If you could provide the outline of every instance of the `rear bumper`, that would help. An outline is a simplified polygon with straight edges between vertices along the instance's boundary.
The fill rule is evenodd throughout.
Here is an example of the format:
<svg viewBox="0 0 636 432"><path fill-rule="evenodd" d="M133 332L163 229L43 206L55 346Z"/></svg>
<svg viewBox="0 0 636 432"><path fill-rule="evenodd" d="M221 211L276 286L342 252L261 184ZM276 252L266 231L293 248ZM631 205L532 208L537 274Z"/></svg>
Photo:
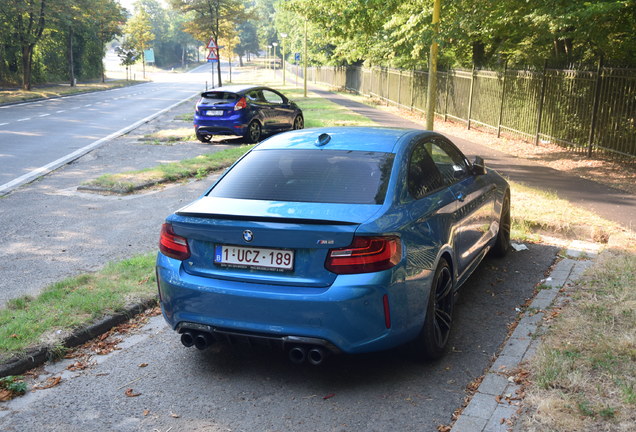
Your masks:
<svg viewBox="0 0 636 432"><path fill-rule="evenodd" d="M207 330L213 333L234 334L292 343L304 339L317 340L332 352L358 353L376 351L392 348L413 339L421 327L421 320L403 316L403 308L391 306L391 329L386 326L383 298L386 294L391 305L392 292L402 292L403 282L392 283L392 271L358 275L339 275L330 288L310 288L299 286L283 286L255 284L194 276L183 271L181 262L158 253L157 270L161 306L164 317L173 329L190 328L194 325L208 326Z"/></svg>
<svg viewBox="0 0 636 432"><path fill-rule="evenodd" d="M229 135L244 136L247 132L247 122L244 122L241 116L237 115L232 118L220 120L216 120L210 117L206 117L195 114L194 123L195 130L197 134L224 135Z"/></svg>

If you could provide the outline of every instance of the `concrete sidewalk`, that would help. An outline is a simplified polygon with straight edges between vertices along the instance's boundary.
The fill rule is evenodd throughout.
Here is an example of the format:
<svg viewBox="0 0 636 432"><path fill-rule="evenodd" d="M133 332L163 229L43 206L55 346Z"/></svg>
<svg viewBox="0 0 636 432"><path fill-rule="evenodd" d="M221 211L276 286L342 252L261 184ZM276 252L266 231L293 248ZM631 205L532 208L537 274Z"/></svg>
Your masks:
<svg viewBox="0 0 636 432"><path fill-rule="evenodd" d="M466 407L465 407L453 426L450 432L506 432L515 424L523 405L523 382L520 365L532 358L541 342L540 336L544 330L542 324L556 301L560 301L558 295L562 289L578 280L586 269L592 264L600 249L600 245L586 242L574 241L567 247L566 258L558 262L550 274L542 283L545 289L540 290L521 317L517 325ZM582 260L583 255L589 259Z"/></svg>
<svg viewBox="0 0 636 432"><path fill-rule="evenodd" d="M629 229L636 229L636 197L623 191L537 164L473 142L451 135L446 135L458 145L471 161L477 155L484 158L487 166L492 167L512 181L523 183L529 186L545 190L556 191L559 197L593 212L606 219L616 222ZM311 86L311 91L322 97L369 118L381 126L425 129L422 125L405 118L352 100L340 94L330 92L315 86Z"/></svg>

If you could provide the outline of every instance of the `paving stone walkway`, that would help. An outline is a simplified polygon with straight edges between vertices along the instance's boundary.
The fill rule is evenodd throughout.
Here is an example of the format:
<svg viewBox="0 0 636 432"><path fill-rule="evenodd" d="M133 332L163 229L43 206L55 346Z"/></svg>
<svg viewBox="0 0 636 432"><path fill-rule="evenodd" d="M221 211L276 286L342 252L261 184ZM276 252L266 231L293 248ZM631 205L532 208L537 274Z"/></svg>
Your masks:
<svg viewBox="0 0 636 432"><path fill-rule="evenodd" d="M520 365L532 358L541 342L542 322L553 306L562 288L577 281L599 253L600 245L576 240L570 243L565 254L566 258L558 262L550 274L542 283L542 287L522 316L517 326L509 337L502 350L482 381L474 395L453 426L450 432L504 432L510 430L522 406L521 386L515 382L515 376L519 369Z"/></svg>

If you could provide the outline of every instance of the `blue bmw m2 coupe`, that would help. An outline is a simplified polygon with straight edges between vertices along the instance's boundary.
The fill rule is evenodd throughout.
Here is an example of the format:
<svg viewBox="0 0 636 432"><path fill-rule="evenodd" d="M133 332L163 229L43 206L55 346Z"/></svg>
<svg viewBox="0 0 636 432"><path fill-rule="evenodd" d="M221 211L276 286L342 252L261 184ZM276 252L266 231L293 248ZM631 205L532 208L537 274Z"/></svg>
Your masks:
<svg viewBox="0 0 636 432"><path fill-rule="evenodd" d="M455 294L488 252L504 256L510 244L510 192L508 183L478 157L472 164L450 140L435 132L403 129L354 127L298 130L273 136L249 151L218 179L203 196L169 216L162 227L157 265L158 286L162 312L169 325L181 335L182 344L204 349L216 341L266 342L284 348L293 362L319 364L330 354L371 352L409 344L419 358L434 359L443 355L451 331Z"/></svg>

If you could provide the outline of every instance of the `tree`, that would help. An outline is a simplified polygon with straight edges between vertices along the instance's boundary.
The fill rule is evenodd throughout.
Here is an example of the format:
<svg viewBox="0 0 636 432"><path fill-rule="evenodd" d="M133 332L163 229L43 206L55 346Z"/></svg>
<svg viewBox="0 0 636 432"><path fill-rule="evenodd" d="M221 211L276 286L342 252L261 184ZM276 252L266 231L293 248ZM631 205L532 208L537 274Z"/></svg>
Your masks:
<svg viewBox="0 0 636 432"><path fill-rule="evenodd" d="M240 0L169 0L172 7L187 15L187 20L184 26L184 30L202 43L206 44L211 36L218 43L222 38L231 39L234 35L230 33L235 30L239 23L243 22L251 17L246 13L244 3ZM218 81L221 86L221 71L220 60L217 64ZM219 49L219 57L221 50Z"/></svg>
<svg viewBox="0 0 636 432"><path fill-rule="evenodd" d="M135 15L127 22L125 31L128 36L130 45L141 53L143 73L143 77L145 80L145 55L144 51L148 48L150 43L155 39L155 35L152 32L152 24L150 14L141 6L137 6L139 2L136 6Z"/></svg>
<svg viewBox="0 0 636 432"><path fill-rule="evenodd" d="M4 24L4 27L9 30L4 39L8 41L12 41L20 47L22 78L22 88L25 90L31 90L31 78L34 48L41 38L44 31L48 15L47 0L4 0L0 6L0 16Z"/></svg>

